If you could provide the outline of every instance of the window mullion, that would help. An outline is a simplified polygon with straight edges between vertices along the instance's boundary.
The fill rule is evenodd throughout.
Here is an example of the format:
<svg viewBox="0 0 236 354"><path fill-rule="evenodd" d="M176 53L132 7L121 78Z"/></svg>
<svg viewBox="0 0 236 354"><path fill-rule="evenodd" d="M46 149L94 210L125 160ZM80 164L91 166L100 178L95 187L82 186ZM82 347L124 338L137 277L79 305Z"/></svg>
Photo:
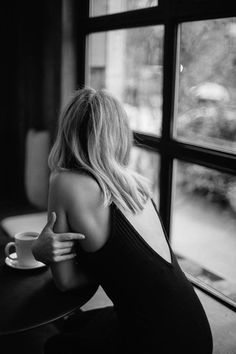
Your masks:
<svg viewBox="0 0 236 354"><path fill-rule="evenodd" d="M161 156L160 179L160 212L168 237L170 236L171 201L172 197L172 180L173 158L164 148L170 141L172 136L174 113L175 87L176 50L177 46L177 23L174 23L171 19L167 17L165 24L164 46L163 89L163 109L162 132ZM168 8L166 8L166 13L168 13Z"/></svg>

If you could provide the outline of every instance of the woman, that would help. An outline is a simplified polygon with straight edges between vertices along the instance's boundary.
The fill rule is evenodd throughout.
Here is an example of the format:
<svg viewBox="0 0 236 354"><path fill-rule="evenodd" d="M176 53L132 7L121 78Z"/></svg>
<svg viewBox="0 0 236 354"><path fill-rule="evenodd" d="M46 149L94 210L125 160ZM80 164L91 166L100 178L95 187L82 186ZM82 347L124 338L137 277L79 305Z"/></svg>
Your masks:
<svg viewBox="0 0 236 354"><path fill-rule="evenodd" d="M39 260L49 262L56 285L63 291L77 288L86 280L81 269L86 271L99 282L114 304L112 311L105 309L95 312L94 318L91 312L82 316L83 326L79 326L78 333L67 333L58 337L47 346L48 351L63 352L76 343L75 352L82 353L106 352L111 353L187 353L208 354L212 353L212 337L208 321L202 306L191 285L181 270L169 244L145 179L128 168L129 155L132 143L132 137L125 111L117 100L106 92L86 88L77 91L63 112L60 118L57 136L49 157L49 164L51 172L48 213L55 211L57 216L55 227L56 233L77 232L85 235L83 241L80 236L76 247L71 251L71 242L60 242L59 235L53 235L58 239L55 248L44 230L35 245L34 250L35 257ZM39 256L52 249L59 257L54 263L52 257Z"/></svg>

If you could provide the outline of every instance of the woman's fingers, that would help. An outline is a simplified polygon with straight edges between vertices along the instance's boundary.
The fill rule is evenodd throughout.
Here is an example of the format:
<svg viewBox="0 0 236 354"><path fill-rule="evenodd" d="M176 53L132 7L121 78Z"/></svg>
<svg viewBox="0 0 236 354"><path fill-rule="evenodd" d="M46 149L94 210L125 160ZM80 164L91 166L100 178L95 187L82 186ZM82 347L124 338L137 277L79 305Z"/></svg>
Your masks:
<svg viewBox="0 0 236 354"><path fill-rule="evenodd" d="M37 240L37 244L35 244L34 251L35 258L44 262L44 263L59 262L72 259L77 256L74 250L74 245L76 241L85 239L85 235L78 233L74 233L70 232L66 233L55 233L53 230L56 220L56 213L52 212L49 217L48 221ZM42 244L41 251L40 248L40 244Z"/></svg>
<svg viewBox="0 0 236 354"><path fill-rule="evenodd" d="M85 236L83 234L77 233L59 233L61 234L57 234L57 236L56 236L59 242L60 241L62 242L67 241L72 241L81 240L85 239Z"/></svg>
<svg viewBox="0 0 236 354"><path fill-rule="evenodd" d="M67 248L55 249L53 253L54 253L55 256L67 254L72 253L74 253L74 249L73 251L71 247L69 247Z"/></svg>
<svg viewBox="0 0 236 354"><path fill-rule="evenodd" d="M76 256L76 254L74 253L69 253L71 254L60 255L54 256L54 262L59 262L75 258Z"/></svg>
<svg viewBox="0 0 236 354"><path fill-rule="evenodd" d="M54 212L52 212L49 217L48 221L43 230L44 231L51 230L52 232L56 221L56 213Z"/></svg>
<svg viewBox="0 0 236 354"><path fill-rule="evenodd" d="M74 245L74 242L72 241L55 241L54 244L54 248L57 249L70 248L71 250Z"/></svg>

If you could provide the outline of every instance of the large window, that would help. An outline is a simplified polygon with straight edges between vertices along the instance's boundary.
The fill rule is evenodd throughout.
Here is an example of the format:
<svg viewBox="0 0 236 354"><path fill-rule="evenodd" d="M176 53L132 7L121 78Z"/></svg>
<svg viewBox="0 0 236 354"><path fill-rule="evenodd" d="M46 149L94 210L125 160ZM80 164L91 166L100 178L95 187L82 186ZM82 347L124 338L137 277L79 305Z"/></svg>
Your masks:
<svg viewBox="0 0 236 354"><path fill-rule="evenodd" d="M158 4L158 0L91 0L90 3L90 17L97 16L105 15L109 14L122 12L127 11L155 6Z"/></svg>
<svg viewBox="0 0 236 354"><path fill-rule="evenodd" d="M172 246L180 259L180 263L187 272L202 280L225 295L236 301L236 259L235 255L236 245L236 239L235 235L236 225L236 194L234 190L236 187L236 176L224 173L195 164L183 162L178 160L174 162L174 176L173 181L174 185L173 194L171 238L172 242Z"/></svg>
<svg viewBox="0 0 236 354"><path fill-rule="evenodd" d="M161 135L162 103L162 80L163 72L162 68L163 56L163 26L147 26L123 30L117 30L90 34L88 37L88 56L86 61L88 65L86 83L95 88L106 88L116 96L123 103L129 118L131 128L136 131L157 135Z"/></svg>
<svg viewBox="0 0 236 354"><path fill-rule="evenodd" d="M180 36L179 55L179 62L178 101L178 107L176 121L175 137L180 140L199 145L221 150L236 152L236 84L235 80L236 70L236 18L227 18L225 19L216 19L183 23L179 27Z"/></svg>
<svg viewBox="0 0 236 354"><path fill-rule="evenodd" d="M236 80L236 10L228 3L217 4L212 0L190 2L186 0L132 1L100 1L92 0L78 9L80 27L78 42L78 85L85 83L95 88L106 88L122 101L128 114L130 125L134 133L135 143L132 151L130 165L151 180L152 188L168 236L182 268L193 283L232 308L236 309L236 232Z"/></svg>

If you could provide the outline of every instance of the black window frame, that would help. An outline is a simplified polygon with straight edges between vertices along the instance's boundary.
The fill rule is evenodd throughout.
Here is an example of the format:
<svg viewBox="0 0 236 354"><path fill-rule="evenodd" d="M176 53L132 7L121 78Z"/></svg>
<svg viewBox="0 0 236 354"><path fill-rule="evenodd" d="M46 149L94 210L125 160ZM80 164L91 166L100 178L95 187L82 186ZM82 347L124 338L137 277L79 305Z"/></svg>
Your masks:
<svg viewBox="0 0 236 354"><path fill-rule="evenodd" d="M160 156L160 202L159 207L162 220L168 236L168 238L170 234L172 192L173 164L175 159L186 162L197 164L236 176L236 154L207 147L193 145L189 143L177 141L173 136L174 119L176 92L175 86L176 80L176 65L178 58L178 32L179 24L184 22L213 19L227 18L236 16L236 5L230 0L221 1L217 0L158 0L158 6L96 17L89 17L89 0L78 1L74 0L74 12L76 28L77 87L82 87L85 83L86 57L86 36L92 33L107 31L118 29L124 29L154 25L164 25L163 90L163 98L162 133L160 137L152 136L138 132L134 132L134 137L135 145L159 154ZM236 302L225 296L193 276L187 275L189 279L194 285L232 310L236 312Z"/></svg>

